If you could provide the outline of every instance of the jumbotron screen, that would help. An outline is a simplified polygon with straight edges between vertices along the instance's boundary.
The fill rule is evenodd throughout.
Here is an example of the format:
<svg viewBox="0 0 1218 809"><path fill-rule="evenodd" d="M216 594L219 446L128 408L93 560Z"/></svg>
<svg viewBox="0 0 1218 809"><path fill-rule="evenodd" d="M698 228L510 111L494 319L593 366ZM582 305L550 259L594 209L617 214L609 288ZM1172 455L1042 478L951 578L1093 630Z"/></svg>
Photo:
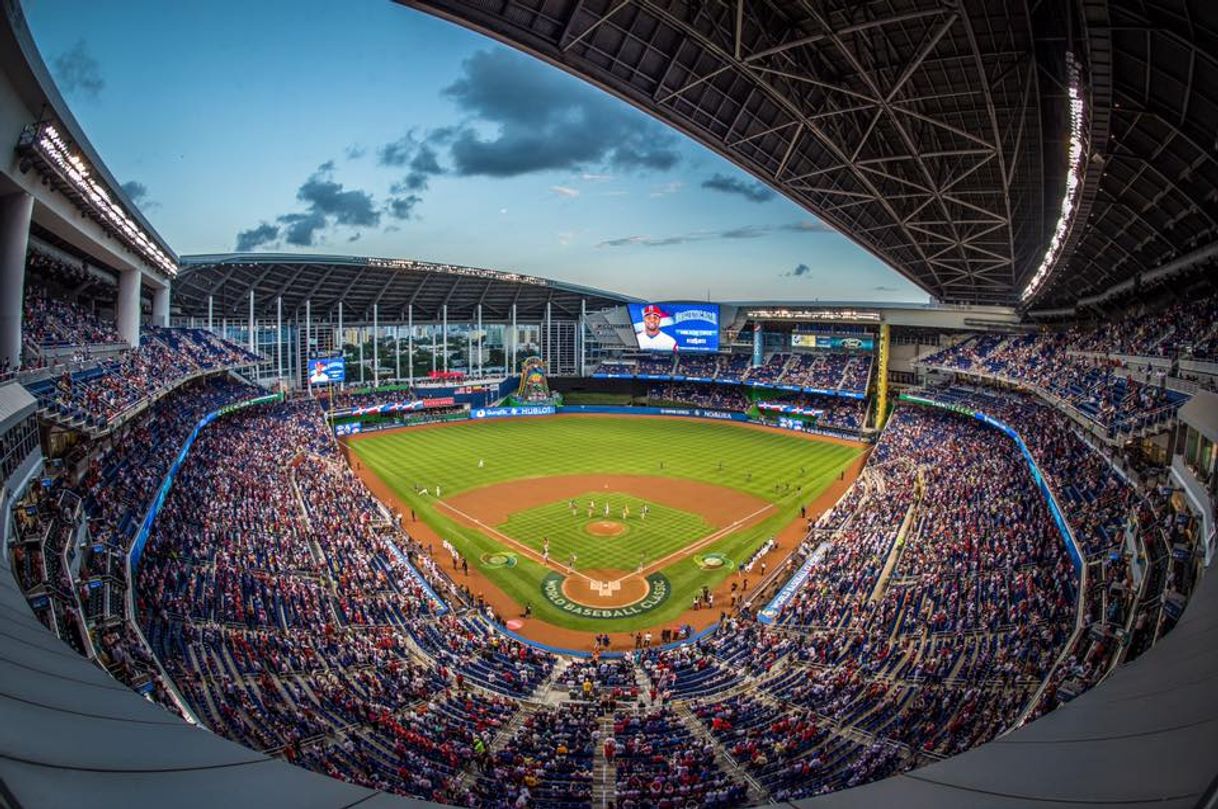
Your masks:
<svg viewBox="0 0 1218 809"><path fill-rule="evenodd" d="M719 347L719 305L703 303L670 303L627 304L639 349L672 352L716 352Z"/></svg>
<svg viewBox="0 0 1218 809"><path fill-rule="evenodd" d="M311 358L308 365L310 385L321 385L341 383L345 381L345 357L339 356L337 357L319 357Z"/></svg>

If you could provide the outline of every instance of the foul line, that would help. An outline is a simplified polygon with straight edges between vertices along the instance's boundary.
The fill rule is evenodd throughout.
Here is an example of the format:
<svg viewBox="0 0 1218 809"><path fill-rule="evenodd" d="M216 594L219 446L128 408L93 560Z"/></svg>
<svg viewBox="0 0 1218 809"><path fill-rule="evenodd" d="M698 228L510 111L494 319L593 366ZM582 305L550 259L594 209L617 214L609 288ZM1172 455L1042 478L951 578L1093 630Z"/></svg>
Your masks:
<svg viewBox="0 0 1218 809"><path fill-rule="evenodd" d="M760 515L775 508L776 504L770 503L728 524L689 545L683 547L666 556L652 562L640 569L614 580L611 584L617 584L636 576L644 578L652 572L659 570L671 563L687 557L723 538ZM552 561L547 561L536 550L444 501L434 500L436 506L441 506L550 569L579 577L592 584L600 582L575 569Z"/></svg>
<svg viewBox="0 0 1218 809"><path fill-rule="evenodd" d="M443 507L467 521L476 525L486 532L494 536L506 544L518 550L548 568L560 572L565 571L572 575L578 576L590 583L599 582L572 568L553 562L546 561L543 556L532 548L488 525L480 520L441 500L435 500L435 505Z"/></svg>
<svg viewBox="0 0 1218 809"><path fill-rule="evenodd" d="M619 583L632 576L645 577L653 571L661 569L672 561L678 561L721 539L757 516L774 508L776 504L770 503L753 512L715 531L690 545L685 546L670 554L647 565L638 571L618 579L613 583Z"/></svg>

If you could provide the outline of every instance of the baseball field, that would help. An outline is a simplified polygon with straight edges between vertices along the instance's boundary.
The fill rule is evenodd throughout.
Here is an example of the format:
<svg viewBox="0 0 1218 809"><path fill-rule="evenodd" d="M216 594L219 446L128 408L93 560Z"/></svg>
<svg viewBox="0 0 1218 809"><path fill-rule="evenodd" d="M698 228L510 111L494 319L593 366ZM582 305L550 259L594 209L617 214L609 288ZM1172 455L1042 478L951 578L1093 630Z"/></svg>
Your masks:
<svg viewBox="0 0 1218 809"><path fill-rule="evenodd" d="M665 417L563 416L479 421L361 435L348 441L359 471L377 493L396 501L411 531L458 580L470 579L472 590L498 589L516 609L511 619L530 609L530 621L587 633L625 632L675 622L691 605L704 586L711 593L771 537L795 535L801 506L810 504L849 468L862 450L860 445L738 424ZM442 541L447 540L471 567L470 575L454 568Z"/></svg>

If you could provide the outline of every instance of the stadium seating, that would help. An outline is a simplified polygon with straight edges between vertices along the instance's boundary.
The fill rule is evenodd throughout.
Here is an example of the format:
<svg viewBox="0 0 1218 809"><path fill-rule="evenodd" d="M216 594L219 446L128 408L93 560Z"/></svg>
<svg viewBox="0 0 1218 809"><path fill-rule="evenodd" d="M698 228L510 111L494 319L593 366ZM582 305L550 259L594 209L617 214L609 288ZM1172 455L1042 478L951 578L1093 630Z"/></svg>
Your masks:
<svg viewBox="0 0 1218 809"><path fill-rule="evenodd" d="M1143 497L1071 430L1069 420L1032 397L956 387L923 392L924 397L999 417L1020 433L1063 505L1092 576L1082 594L1061 537L1016 444L975 419L906 405L895 411L861 477L797 548L793 567L806 559L810 575L767 628L743 609L697 643L570 663L499 633L495 614L466 606L460 588L421 555L340 459L319 405L308 398L231 413L201 431L153 525L136 580L137 615L148 644L94 602L86 582L120 578L113 561L130 542L139 514L190 427L205 411L255 392L238 382L215 380L176 389L128 427L133 437L96 462L77 490L104 549L86 556L81 568L82 608L97 652L116 676L172 706L158 660L193 713L217 732L300 765L373 788L472 806L590 806L600 771L617 806L735 806L747 800L746 778L773 800L793 800L870 781L982 743L1030 715L1050 710L1102 677L1122 655L1113 631L1146 611L1130 591L1119 526L1134 508L1159 592L1169 584L1165 563L1170 535L1161 505ZM61 574L23 555L17 578L53 580ZM655 387L660 395L697 396L716 386L675 383ZM1093 632L1075 632L1076 603Z"/></svg>
<svg viewBox="0 0 1218 809"><path fill-rule="evenodd" d="M1150 385L1136 379L1131 372L1116 360L1099 360L1070 351L1072 334L1061 333L1013 336L985 335L974 337L922 359L924 365L995 377L1033 387L1073 408L1079 415L1105 428L1110 436L1154 427L1168 420L1189 397L1160 385Z"/></svg>

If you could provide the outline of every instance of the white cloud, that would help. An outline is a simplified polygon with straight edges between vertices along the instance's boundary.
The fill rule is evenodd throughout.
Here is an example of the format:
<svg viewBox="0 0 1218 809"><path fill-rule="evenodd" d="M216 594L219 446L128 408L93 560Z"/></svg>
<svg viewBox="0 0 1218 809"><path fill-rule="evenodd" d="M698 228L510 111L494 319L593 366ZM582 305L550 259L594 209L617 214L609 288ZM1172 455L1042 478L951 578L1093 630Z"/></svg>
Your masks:
<svg viewBox="0 0 1218 809"><path fill-rule="evenodd" d="M673 181L654 188L649 195L653 198L663 197L679 192L684 186L683 181Z"/></svg>
<svg viewBox="0 0 1218 809"><path fill-rule="evenodd" d="M574 198L580 196L580 191L576 189L565 186L555 185L556 186L551 186L549 190L560 197L569 198Z"/></svg>

